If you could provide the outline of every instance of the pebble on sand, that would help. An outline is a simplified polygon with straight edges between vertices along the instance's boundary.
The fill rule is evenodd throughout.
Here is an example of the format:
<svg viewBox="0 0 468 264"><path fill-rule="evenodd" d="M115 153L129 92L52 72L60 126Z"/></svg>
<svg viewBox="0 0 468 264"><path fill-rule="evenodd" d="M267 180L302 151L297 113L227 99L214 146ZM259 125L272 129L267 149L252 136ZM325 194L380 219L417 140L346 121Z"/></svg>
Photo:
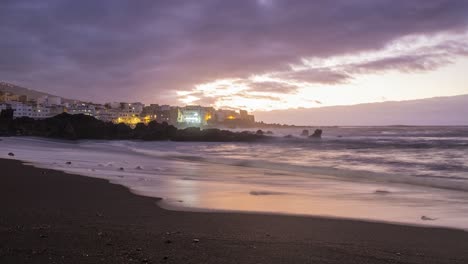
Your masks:
<svg viewBox="0 0 468 264"><path fill-rule="evenodd" d="M383 195L390 194L390 191L384 190L380 190L378 189L373 193Z"/></svg>
<svg viewBox="0 0 468 264"><path fill-rule="evenodd" d="M10 152L9 151L8 156L15 156L14 153Z"/></svg>

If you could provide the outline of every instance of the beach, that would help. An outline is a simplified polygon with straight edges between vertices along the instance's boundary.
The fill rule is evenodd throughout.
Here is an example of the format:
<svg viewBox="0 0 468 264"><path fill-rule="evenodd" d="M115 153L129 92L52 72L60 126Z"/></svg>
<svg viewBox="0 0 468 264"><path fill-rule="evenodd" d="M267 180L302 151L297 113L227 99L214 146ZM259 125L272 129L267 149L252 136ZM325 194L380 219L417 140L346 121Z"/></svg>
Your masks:
<svg viewBox="0 0 468 264"><path fill-rule="evenodd" d="M0 210L0 263L7 263L468 263L468 233L462 230L410 226L352 220L253 213L203 212L187 212L166 210L158 206L159 199L138 196L131 193L126 188L101 179L96 179L24 165L19 161L1 159Z"/></svg>
<svg viewBox="0 0 468 264"><path fill-rule="evenodd" d="M318 141L301 138L284 139L281 135L292 131L275 131L275 137L268 142L245 143L215 142L128 141L120 140L63 140L32 137L5 137L0 142L0 158L17 159L37 167L51 169L105 180L128 188L132 193L155 198L163 198L162 207L185 211L230 211L318 216L396 223L407 225L425 225L468 230L468 158L468 138L458 136L466 132L466 128L456 128L445 132L438 129L413 127L400 130L393 128L350 128L327 129L327 136ZM15 153L13 157L6 155L10 152ZM342 138L335 136L345 134Z"/></svg>

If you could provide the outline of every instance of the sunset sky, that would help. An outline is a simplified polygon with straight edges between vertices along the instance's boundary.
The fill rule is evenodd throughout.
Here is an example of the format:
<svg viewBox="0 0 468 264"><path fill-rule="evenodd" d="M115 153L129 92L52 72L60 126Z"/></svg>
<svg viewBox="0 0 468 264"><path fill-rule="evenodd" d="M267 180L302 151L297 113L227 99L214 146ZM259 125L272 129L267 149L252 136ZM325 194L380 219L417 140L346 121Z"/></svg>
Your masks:
<svg viewBox="0 0 468 264"><path fill-rule="evenodd" d="M145 103L190 104L212 105L218 108L240 108L252 111L340 105L468 94L468 0L344 0L340 1L282 0L199 0L195 1L51 0L36 1L2 0L0 4L0 80L66 97L98 102L117 101L141 101Z"/></svg>

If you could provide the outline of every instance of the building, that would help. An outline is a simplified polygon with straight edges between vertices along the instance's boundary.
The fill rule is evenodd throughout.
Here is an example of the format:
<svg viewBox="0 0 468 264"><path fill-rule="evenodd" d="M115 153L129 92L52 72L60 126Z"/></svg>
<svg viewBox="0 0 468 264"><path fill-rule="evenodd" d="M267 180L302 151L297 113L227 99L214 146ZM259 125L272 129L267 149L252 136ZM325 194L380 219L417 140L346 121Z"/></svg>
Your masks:
<svg viewBox="0 0 468 264"><path fill-rule="evenodd" d="M42 106L33 106L32 109L32 118L37 119L42 119L52 117L51 113L50 112L50 108Z"/></svg>
<svg viewBox="0 0 468 264"><path fill-rule="evenodd" d="M192 126L204 126L208 124L208 121L212 119L213 115L214 109L210 107L194 106L184 106L186 107L179 108L178 111L178 115L177 122L179 125Z"/></svg>
<svg viewBox="0 0 468 264"><path fill-rule="evenodd" d="M6 103L4 103L0 104L0 110L11 109L13 110L13 118L25 117L29 117L32 118L33 116L33 107L29 105L26 105L22 103L14 101Z"/></svg>
<svg viewBox="0 0 468 264"><path fill-rule="evenodd" d="M106 122L115 122L120 116L120 111L119 109L105 108L100 108L96 110L96 119Z"/></svg>
<svg viewBox="0 0 468 264"><path fill-rule="evenodd" d="M246 110L241 110L239 111L240 117L240 119L243 121L254 123L255 121L254 115L250 115Z"/></svg>
<svg viewBox="0 0 468 264"><path fill-rule="evenodd" d="M95 117L94 116L96 115L96 110L94 105L92 104L81 103L77 104L73 104L66 108L65 107L65 112L66 112L73 115L76 114L82 114Z"/></svg>
<svg viewBox="0 0 468 264"><path fill-rule="evenodd" d="M18 97L18 101L23 103L27 103L28 101L28 97L25 95L21 95Z"/></svg>
<svg viewBox="0 0 468 264"><path fill-rule="evenodd" d="M0 104L0 110L8 109L12 109L13 111L13 118L27 117L37 119L41 119L48 118L54 115L51 114L50 108L45 107L41 106L37 106L25 104L15 101L11 101L13 102L4 103Z"/></svg>
<svg viewBox="0 0 468 264"><path fill-rule="evenodd" d="M178 107L168 106L170 105L164 105L152 104L144 107L141 116L157 121L158 123L162 123L165 122L169 124L175 125L177 124L178 112Z"/></svg>
<svg viewBox="0 0 468 264"><path fill-rule="evenodd" d="M47 106L57 106L62 105L62 98L60 97L51 96L53 97L48 97L47 100Z"/></svg>
<svg viewBox="0 0 468 264"><path fill-rule="evenodd" d="M226 110L220 109L216 111L215 110L215 115L216 121L221 123L227 120L232 120L239 119L241 118L240 114L235 111L231 110Z"/></svg>
<svg viewBox="0 0 468 264"><path fill-rule="evenodd" d="M66 109L66 107L62 105L58 106L54 106L48 107L50 116L53 116L64 113Z"/></svg>
<svg viewBox="0 0 468 264"><path fill-rule="evenodd" d="M9 92L4 92L0 91L0 102L4 102L19 101L19 96L15 94L13 94Z"/></svg>
<svg viewBox="0 0 468 264"><path fill-rule="evenodd" d="M44 106L50 107L53 106L57 106L62 105L62 99L61 97L51 96L42 96L37 99L37 104Z"/></svg>
<svg viewBox="0 0 468 264"><path fill-rule="evenodd" d="M134 114L138 114L139 115L143 110L144 106L145 105L139 102L132 103L120 102L109 102L111 103L106 103L106 107L112 109L118 109L125 110Z"/></svg>
<svg viewBox="0 0 468 264"><path fill-rule="evenodd" d="M96 111L96 118L102 121L108 122L119 123L123 123L133 127L140 123L144 123L146 124L153 120L151 116L143 115L144 105L145 104L139 103L110 102L112 103L106 103L103 107L99 107Z"/></svg>

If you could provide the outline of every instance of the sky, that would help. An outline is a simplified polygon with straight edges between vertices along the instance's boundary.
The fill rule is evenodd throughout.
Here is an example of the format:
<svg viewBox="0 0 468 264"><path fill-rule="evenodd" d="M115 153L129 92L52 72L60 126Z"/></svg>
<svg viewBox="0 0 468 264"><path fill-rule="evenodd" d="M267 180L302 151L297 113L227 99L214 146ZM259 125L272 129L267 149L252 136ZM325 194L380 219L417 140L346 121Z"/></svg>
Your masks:
<svg viewBox="0 0 468 264"><path fill-rule="evenodd" d="M209 105L218 108L238 108L254 111L307 108L468 94L468 0L338 0L332 1L292 0L195 0L191 1L123 0L0 0L0 80L66 97L96 102L123 101L180 105L193 104Z"/></svg>

